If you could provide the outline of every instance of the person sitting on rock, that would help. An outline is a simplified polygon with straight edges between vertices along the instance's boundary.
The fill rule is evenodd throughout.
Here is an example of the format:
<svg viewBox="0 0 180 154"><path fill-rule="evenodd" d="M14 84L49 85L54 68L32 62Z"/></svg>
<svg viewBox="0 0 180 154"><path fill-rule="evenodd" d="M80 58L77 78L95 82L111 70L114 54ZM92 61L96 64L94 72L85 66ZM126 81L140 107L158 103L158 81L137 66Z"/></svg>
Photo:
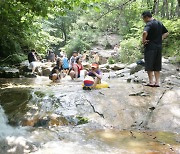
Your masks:
<svg viewBox="0 0 180 154"><path fill-rule="evenodd" d="M74 64L75 64L76 60L76 59L78 56L78 52L76 51L74 51L71 58L70 59L69 64L69 68L72 69Z"/></svg>
<svg viewBox="0 0 180 154"><path fill-rule="evenodd" d="M93 88L95 88L97 84L101 83L102 75L102 74L99 68L99 64L98 63L94 63L91 65L91 69L86 75L90 76L94 78L94 83L92 87Z"/></svg>
<svg viewBox="0 0 180 154"><path fill-rule="evenodd" d="M76 60L76 62L73 66L72 70L70 71L70 75L72 79L73 80L79 78L80 78L80 71L83 70L82 59L83 58L78 57Z"/></svg>
<svg viewBox="0 0 180 154"><path fill-rule="evenodd" d="M52 69L50 76L49 74L49 79L53 81L53 82L57 82L60 81L61 77L62 79L62 74L63 66L62 68L63 63L62 65L62 61L59 57L56 62L56 66Z"/></svg>
<svg viewBox="0 0 180 154"><path fill-rule="evenodd" d="M34 74L37 67L38 67L38 62L37 64L38 60L38 59L36 55L36 50L34 49L32 49L30 53L28 55L28 59L30 66L29 64L29 69L31 69L33 74Z"/></svg>

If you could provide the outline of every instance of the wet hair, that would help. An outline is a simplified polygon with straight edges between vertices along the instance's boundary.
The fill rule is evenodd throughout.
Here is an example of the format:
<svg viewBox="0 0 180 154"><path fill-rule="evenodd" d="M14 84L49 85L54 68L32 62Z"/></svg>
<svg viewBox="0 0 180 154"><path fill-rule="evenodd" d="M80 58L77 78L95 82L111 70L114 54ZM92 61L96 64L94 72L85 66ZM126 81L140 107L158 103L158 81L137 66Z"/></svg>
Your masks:
<svg viewBox="0 0 180 154"><path fill-rule="evenodd" d="M73 55L75 53L79 53L77 51L73 51Z"/></svg>
<svg viewBox="0 0 180 154"><path fill-rule="evenodd" d="M79 61L81 57L77 57L76 59L76 63L78 63L78 61Z"/></svg>
<svg viewBox="0 0 180 154"><path fill-rule="evenodd" d="M36 52L36 50L34 49L32 49L31 52Z"/></svg>
<svg viewBox="0 0 180 154"><path fill-rule="evenodd" d="M152 17L152 13L149 11L144 11L142 14L143 19L144 18L148 17L151 18Z"/></svg>
<svg viewBox="0 0 180 154"><path fill-rule="evenodd" d="M95 62L91 63L93 64L97 64L99 67L99 63Z"/></svg>
<svg viewBox="0 0 180 154"><path fill-rule="evenodd" d="M56 61L56 65L59 66L60 61L62 61L59 57Z"/></svg>

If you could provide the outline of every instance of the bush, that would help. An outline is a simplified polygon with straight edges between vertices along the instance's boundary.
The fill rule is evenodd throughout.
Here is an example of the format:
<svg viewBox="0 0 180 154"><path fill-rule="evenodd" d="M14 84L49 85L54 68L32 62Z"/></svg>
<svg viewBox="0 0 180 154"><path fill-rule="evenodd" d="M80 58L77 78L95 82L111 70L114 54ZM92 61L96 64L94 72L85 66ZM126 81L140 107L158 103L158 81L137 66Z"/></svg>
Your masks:
<svg viewBox="0 0 180 154"><path fill-rule="evenodd" d="M8 65L6 64L15 65L22 63L21 62L27 59L27 57L23 54L14 54L10 55L4 59L2 61L1 59L1 64Z"/></svg>
<svg viewBox="0 0 180 154"><path fill-rule="evenodd" d="M68 57L70 58L72 54L73 51L77 51L81 53L83 51L88 50L92 47L90 47L90 44L86 43L87 42L80 40L82 39L77 38L79 39L73 39L65 46L65 50L67 54Z"/></svg>
<svg viewBox="0 0 180 154"><path fill-rule="evenodd" d="M112 58L114 57L109 57L108 62L110 64L115 64L117 62Z"/></svg>
<svg viewBox="0 0 180 154"><path fill-rule="evenodd" d="M130 38L126 40L124 40L121 42L120 57L120 61L123 63L132 63L136 61L141 58L142 58L142 55L140 51L141 50L140 45L140 41L138 39L134 38Z"/></svg>
<svg viewBox="0 0 180 154"><path fill-rule="evenodd" d="M179 33L180 29L180 19L176 19L178 20L163 20L163 23L167 28L169 32L169 35L167 39L163 41L163 55L167 57L179 57L176 59L180 59L180 44L179 46L180 42L180 37Z"/></svg>

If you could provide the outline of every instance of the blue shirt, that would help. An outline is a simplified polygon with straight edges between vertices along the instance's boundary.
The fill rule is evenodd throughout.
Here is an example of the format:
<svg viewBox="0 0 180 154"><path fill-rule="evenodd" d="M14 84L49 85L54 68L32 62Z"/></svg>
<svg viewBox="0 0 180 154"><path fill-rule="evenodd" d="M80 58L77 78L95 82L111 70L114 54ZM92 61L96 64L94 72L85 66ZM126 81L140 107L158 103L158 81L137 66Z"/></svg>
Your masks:
<svg viewBox="0 0 180 154"><path fill-rule="evenodd" d="M65 69L69 69L69 62L67 57L64 57L63 60L63 68Z"/></svg>

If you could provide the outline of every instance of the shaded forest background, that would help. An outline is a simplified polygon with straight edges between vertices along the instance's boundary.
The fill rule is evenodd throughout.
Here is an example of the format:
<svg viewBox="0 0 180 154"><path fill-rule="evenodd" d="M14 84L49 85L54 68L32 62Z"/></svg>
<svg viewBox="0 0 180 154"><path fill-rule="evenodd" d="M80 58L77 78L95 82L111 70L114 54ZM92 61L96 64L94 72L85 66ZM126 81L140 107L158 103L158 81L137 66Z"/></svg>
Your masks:
<svg viewBox="0 0 180 154"><path fill-rule="evenodd" d="M163 54L167 57L172 56L176 56L176 62L180 62L180 0L61 0L30 0L1 0L0 3L1 10L0 11L0 23L1 27L0 36L0 62L14 64L19 63L25 59L28 51L34 47L40 55L44 56L48 48L57 53L59 48L62 48L70 55L74 50L82 52L86 50L90 50L93 46L97 45L98 39L102 36L113 34L118 34L121 39L120 45L121 47L121 56L118 61L125 62L133 61L141 56L141 35L144 25L141 18L141 13L145 10L151 10L153 13L156 19L162 21L169 31L170 35L164 42ZM111 48L108 41L104 43L104 48Z"/></svg>

